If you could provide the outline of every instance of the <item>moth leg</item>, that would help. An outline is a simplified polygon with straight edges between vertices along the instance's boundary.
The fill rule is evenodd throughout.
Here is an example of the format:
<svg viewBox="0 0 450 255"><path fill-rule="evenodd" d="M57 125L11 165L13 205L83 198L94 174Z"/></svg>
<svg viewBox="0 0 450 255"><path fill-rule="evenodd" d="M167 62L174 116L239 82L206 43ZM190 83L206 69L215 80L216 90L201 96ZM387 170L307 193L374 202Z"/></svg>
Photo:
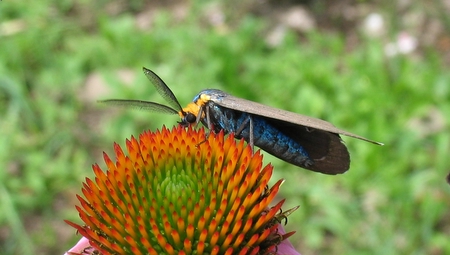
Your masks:
<svg viewBox="0 0 450 255"><path fill-rule="evenodd" d="M253 152L254 150L254 137L253 128L254 130L253 124L253 120L251 116L248 116L248 118L244 120L240 127L236 130L235 134L238 135L242 134L241 133L248 124L249 124L249 143L252 149Z"/></svg>
<svg viewBox="0 0 450 255"><path fill-rule="evenodd" d="M200 107L200 109L196 117L195 126L197 126L201 120L201 117L203 113L204 109L204 107ZM208 115L207 117L208 125L208 129L210 129L210 123ZM209 114L209 112L207 109L207 114Z"/></svg>
<svg viewBox="0 0 450 255"><path fill-rule="evenodd" d="M248 119L250 120L250 130L249 137L250 145L252 149L253 152L254 150L254 135L253 128L254 130L253 124L253 120L251 116L250 115Z"/></svg>
<svg viewBox="0 0 450 255"><path fill-rule="evenodd" d="M196 147L198 147L205 142L206 142L210 135L213 129L212 124L210 120L210 116L209 107L202 106L204 107L201 107L198 113L196 121L196 125L200 122L202 114L203 114L204 108L206 108L205 115L207 116L205 116L207 124L207 127L209 131L205 136L205 139L197 144L196 143Z"/></svg>

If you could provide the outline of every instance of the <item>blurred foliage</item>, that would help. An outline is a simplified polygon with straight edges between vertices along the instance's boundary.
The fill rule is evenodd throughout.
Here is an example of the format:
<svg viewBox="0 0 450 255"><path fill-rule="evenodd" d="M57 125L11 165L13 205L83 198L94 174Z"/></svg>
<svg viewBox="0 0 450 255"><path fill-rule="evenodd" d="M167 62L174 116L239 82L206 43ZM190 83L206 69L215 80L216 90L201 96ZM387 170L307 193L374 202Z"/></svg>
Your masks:
<svg viewBox="0 0 450 255"><path fill-rule="evenodd" d="M164 102L142 73L142 66L152 69L171 87L182 105L186 104L203 88L219 88L240 97L327 120L342 128L386 144L382 147L352 139L344 138L352 155L351 171L341 176L326 176L299 169L265 154L266 162L275 164L276 178L287 179L281 191L289 206L301 205L289 220L288 229L298 231L291 240L303 254L450 254L450 211L450 189L444 179L450 170L450 124L450 76L440 54L432 48L422 49L421 54L387 57L384 53L385 40L372 38L356 33L359 42L348 49L348 39L344 34L317 29L300 34L288 29L278 45L272 46L265 41L271 20L248 13L229 13L224 17L235 17L232 27L226 21L215 23L211 21L214 3L209 1L147 3L139 1L31 1L25 2L2 0L0 4L0 186L0 248L3 254L61 254L79 239L72 228L63 223L63 219L77 220L75 193L80 193L81 183L86 176L91 176L90 164L102 162L102 150L112 155L112 142L124 145L125 139L146 129L154 129L175 124L178 117L138 111L107 108L95 103L96 99L115 98L137 99ZM249 1L243 1L240 6L250 5Z"/></svg>

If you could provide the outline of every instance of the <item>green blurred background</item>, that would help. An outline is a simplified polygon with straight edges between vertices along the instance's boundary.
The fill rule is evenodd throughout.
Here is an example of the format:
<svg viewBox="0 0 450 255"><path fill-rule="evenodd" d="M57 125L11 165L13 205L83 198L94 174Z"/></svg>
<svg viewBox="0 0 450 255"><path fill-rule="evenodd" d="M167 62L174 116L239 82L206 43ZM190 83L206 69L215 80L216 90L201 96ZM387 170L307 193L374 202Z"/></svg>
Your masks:
<svg viewBox="0 0 450 255"><path fill-rule="evenodd" d="M344 137L352 156L351 170L340 176L327 176L302 170L265 154L265 162L275 164L275 179L286 178L280 197L287 197L286 208L301 205L290 217L287 228L298 232L290 239L302 254L450 254L450 187L444 180L450 169L450 39L449 0L390 1L386 0L308 1L243 0L221 1L174 0L170 1L70 1L23 1L1 0L0 8L0 254L62 254L80 238L64 219L79 222L74 206L84 178L92 176L91 165L97 162L103 167L102 150L112 155L114 141L124 146L125 139L144 130L176 125L177 116L108 107L96 103L97 99L118 98L164 102L142 73L143 66L155 71L173 90L182 105L187 104L203 88L218 88L240 97L276 107L324 119L341 128L386 144L382 147Z"/></svg>

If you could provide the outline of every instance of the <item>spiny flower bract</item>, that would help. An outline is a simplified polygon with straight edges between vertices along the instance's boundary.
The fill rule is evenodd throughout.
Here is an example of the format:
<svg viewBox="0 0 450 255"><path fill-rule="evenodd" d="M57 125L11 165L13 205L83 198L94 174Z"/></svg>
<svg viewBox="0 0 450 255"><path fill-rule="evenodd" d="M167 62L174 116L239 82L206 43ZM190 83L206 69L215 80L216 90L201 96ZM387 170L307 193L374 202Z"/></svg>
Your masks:
<svg viewBox="0 0 450 255"><path fill-rule="evenodd" d="M268 184L273 169L270 164L262 168L262 156L257 152L253 155L251 147L244 144L243 140L236 142L232 133L225 138L223 133L206 135L204 129L196 130L189 128L176 127L171 130L164 128L160 131L142 133L138 140L133 137L126 141L127 154L115 143L114 148L116 159L114 163L105 153L104 158L107 168L106 173L97 165L92 166L96 177L92 180L87 177L82 189L83 196L77 196L81 204L77 208L84 225L67 222L90 240L90 244L101 254L267 254L276 252L276 245L294 233L278 234L277 226L292 210L281 213L281 206L284 200L272 207L268 207L278 192L282 179L269 189Z"/></svg>

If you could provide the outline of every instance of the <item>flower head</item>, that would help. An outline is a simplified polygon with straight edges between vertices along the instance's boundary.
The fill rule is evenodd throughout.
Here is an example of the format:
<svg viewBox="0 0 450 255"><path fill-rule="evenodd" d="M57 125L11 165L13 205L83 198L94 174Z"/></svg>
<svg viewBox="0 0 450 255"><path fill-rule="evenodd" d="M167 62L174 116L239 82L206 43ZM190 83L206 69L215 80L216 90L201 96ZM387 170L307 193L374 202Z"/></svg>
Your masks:
<svg viewBox="0 0 450 255"><path fill-rule="evenodd" d="M177 127L170 130L164 128L160 131L142 133L137 141L134 137L126 141L127 154L118 145L114 145L116 159L114 163L105 153L104 158L107 168L106 173L97 165L93 166L95 180L86 179L82 189L84 197L78 196L81 206L76 206L84 225L67 222L88 239L90 244L98 253L105 254L267 254L277 252L277 245L294 233L278 231L279 223L296 208L281 213L282 201L271 207L268 207L276 195L283 180L277 181L273 187L268 188L268 182L272 174L273 167L269 165L262 167L262 156L257 152L253 155L251 147L245 146L243 140L236 142L232 134L225 138L223 133L206 135L203 129L195 130L188 128Z"/></svg>

